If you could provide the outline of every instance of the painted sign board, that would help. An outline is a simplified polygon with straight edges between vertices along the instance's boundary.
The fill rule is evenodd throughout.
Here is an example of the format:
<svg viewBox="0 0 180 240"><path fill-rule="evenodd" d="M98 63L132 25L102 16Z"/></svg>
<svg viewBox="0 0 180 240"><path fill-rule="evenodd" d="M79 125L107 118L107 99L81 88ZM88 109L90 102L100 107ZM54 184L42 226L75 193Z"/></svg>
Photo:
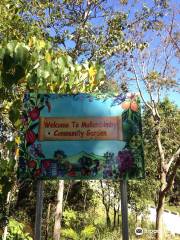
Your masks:
<svg viewBox="0 0 180 240"><path fill-rule="evenodd" d="M43 94L25 93L22 120L23 126L21 139L18 175L20 179L34 178L43 179L101 179L144 178L144 166L141 125L141 118L139 100L138 95L129 93L125 95L120 95L115 97L101 98L88 94L65 95L53 94Z"/></svg>
<svg viewBox="0 0 180 240"><path fill-rule="evenodd" d="M61 118L47 117L49 118L40 117L39 134L39 141L48 140L53 140L51 141L59 140L63 141L68 140L78 141L83 140L123 140L122 131L122 125L121 118L117 116L118 117L102 117L80 118Z"/></svg>

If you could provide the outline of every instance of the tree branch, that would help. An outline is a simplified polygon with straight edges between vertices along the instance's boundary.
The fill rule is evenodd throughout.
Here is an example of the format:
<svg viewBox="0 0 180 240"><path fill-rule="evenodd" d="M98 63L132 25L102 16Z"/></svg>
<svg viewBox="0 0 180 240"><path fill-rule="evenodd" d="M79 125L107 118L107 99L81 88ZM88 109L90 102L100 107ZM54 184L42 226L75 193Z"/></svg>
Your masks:
<svg viewBox="0 0 180 240"><path fill-rule="evenodd" d="M167 182L166 188L163 190L163 194L165 194L170 190L173 185L174 180L176 175L177 169L179 168L180 164L180 155L179 155L175 164L172 170L172 174L170 176Z"/></svg>
<svg viewBox="0 0 180 240"><path fill-rule="evenodd" d="M173 28L175 16L175 12L173 10L173 14L171 23L170 30L169 30L166 28L170 37L173 44L175 46L179 53L180 53L180 48L177 43L174 39L172 35Z"/></svg>
<svg viewBox="0 0 180 240"><path fill-rule="evenodd" d="M134 61L132 57L131 60L133 69L136 82L138 89L139 92L142 99L144 103L148 108L152 110L152 106L150 105L146 102L142 93L142 90L141 90L139 81L137 73L134 65Z"/></svg>
<svg viewBox="0 0 180 240"><path fill-rule="evenodd" d="M169 170L169 168L170 168L172 163L180 156L180 146L175 153L173 155L169 161L167 166L167 170Z"/></svg>
<svg viewBox="0 0 180 240"><path fill-rule="evenodd" d="M81 28L85 28L84 27L88 19L90 13L91 5L92 7L92 2L89 0L87 2L87 6L83 15L83 19ZM80 46L80 41L81 35L82 34L78 33L75 47L73 52L75 53L79 50Z"/></svg>
<svg viewBox="0 0 180 240"><path fill-rule="evenodd" d="M160 164L161 172L165 164L165 160L164 151L163 150L161 141L160 136L160 131L158 128L158 131L156 135L156 139L158 147L158 151L160 156L161 162L160 160Z"/></svg>

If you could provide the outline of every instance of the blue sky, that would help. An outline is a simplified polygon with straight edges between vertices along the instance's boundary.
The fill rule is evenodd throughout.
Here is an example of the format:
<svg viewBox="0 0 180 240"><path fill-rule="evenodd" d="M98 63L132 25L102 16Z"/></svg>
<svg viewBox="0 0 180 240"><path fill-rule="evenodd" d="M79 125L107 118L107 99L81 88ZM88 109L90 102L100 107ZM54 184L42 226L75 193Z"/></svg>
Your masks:
<svg viewBox="0 0 180 240"><path fill-rule="evenodd" d="M136 8L132 9L134 8L131 7L134 1L133 0L129 0L127 5L123 7L122 5L120 8L119 2L121 1L117 0L108 0L109 4L109 5L113 6L113 9L118 11L128 10L126 9L131 8L130 14L130 18L133 18L133 15L138 8L140 9L142 5L146 2L148 6L152 6L153 1L152 0L142 1L137 1ZM163 91L161 93L161 99L164 99L162 98L167 97L173 102L180 107L180 93L177 92L177 91L170 89L169 90ZM176 9L177 11L178 7L180 10L180 1L178 4L178 2L174 0L170 0L169 3L171 7ZM179 75L179 62L176 58L176 60L173 60L172 64L178 69L176 77L176 78L178 82L180 78ZM168 23L170 19L168 10L163 19L164 22ZM158 38L154 38L155 39L153 42L152 46L154 47L156 46L157 48L159 44L159 40ZM132 92L137 91L137 88L133 83L130 88L130 89ZM180 16L178 13L175 18L177 23L180 22ZM150 32L147 34L148 38L153 38L153 33L154 32ZM144 93L145 99L148 99L148 97L145 91L143 91ZM177 24L176 26L179 31L179 27ZM180 91L180 86L179 89Z"/></svg>
<svg viewBox="0 0 180 240"><path fill-rule="evenodd" d="M152 6L153 1L152 0L140 1L136 1L136 4L133 8L132 5L134 1L133 0L129 0L127 5L123 5L119 4L120 0L108 0L108 5L112 7L115 11L124 11L128 12L128 9L132 9L130 11L129 18L132 19L133 19L135 11L140 10L140 9L145 2L146 2L148 6ZM175 102L179 107L180 105L180 94L176 92L171 90L167 90L165 93L164 91L161 97L167 96L169 97L171 101ZM97 19L99 20L95 19L92 24L101 25L104 23L102 18ZM66 44L68 48L73 48L74 46L74 45L73 41L67 41ZM171 6L178 5L177 1L173 0L170 1ZM165 13L165 16L163 20L163 22L164 20L167 24L169 20L168 14L166 15ZM147 37L149 38L153 37L153 33L152 32L148 32L150 33L147 33ZM156 45L158 45L158 39L157 37L153 43L154 47ZM133 86L129 88L132 91L137 91L133 84ZM175 61L174 64L175 65L177 69L179 65L179 62ZM177 16L177 21L179 18L179 23L180 21L180 16ZM53 31L52 33L51 31L51 35L54 35ZM179 78L178 74L177 77L178 78ZM146 93L145 96L147 96Z"/></svg>
<svg viewBox="0 0 180 240"><path fill-rule="evenodd" d="M178 104L178 108L180 108L180 93L175 92L171 91L167 91L166 96L168 96L172 102L173 101L177 106Z"/></svg>
<svg viewBox="0 0 180 240"><path fill-rule="evenodd" d="M163 92L162 91L161 98L162 99L165 97L167 97L178 106L179 109L180 107L180 93L179 93L176 91L171 90L167 90ZM132 92L138 92L137 88L135 87L137 86L131 86L130 89ZM144 95L146 100L150 99L149 98L145 91L143 91Z"/></svg>

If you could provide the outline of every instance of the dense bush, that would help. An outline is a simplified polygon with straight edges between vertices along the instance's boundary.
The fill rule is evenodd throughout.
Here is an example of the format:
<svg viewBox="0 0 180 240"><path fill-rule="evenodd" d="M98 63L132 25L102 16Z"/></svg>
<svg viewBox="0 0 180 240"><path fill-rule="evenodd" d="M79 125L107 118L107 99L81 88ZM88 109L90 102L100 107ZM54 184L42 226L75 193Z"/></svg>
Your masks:
<svg viewBox="0 0 180 240"><path fill-rule="evenodd" d="M29 234L25 232L25 226L24 224L19 222L14 219L10 219L8 226L8 235L7 240L32 240L32 239Z"/></svg>

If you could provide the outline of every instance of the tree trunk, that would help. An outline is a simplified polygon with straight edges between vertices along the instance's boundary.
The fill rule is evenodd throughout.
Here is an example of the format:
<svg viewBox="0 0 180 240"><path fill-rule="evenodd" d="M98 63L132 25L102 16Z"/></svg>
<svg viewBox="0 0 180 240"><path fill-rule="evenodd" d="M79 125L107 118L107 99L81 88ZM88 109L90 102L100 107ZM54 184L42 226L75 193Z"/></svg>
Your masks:
<svg viewBox="0 0 180 240"><path fill-rule="evenodd" d="M101 179L100 181L102 193L102 201L106 211L106 219L107 227L111 227L111 220L109 215L110 205L110 193L108 192L107 196L108 194L108 200L106 200L105 195L105 191L103 187L103 183Z"/></svg>
<svg viewBox="0 0 180 240"><path fill-rule="evenodd" d="M60 180L59 183L59 185L57 197L57 203L55 215L55 222L54 227L53 240L60 240L60 234L61 226L61 222L63 207L63 200L64 184L64 180Z"/></svg>
<svg viewBox="0 0 180 240"><path fill-rule="evenodd" d="M159 240L163 240L163 215L165 199L165 191L164 193L167 184L166 179L166 175L165 171L162 171L161 174L160 178L161 184L161 185L158 198L158 202L156 212L156 230L158 231L156 235L156 239ZM163 168L164 170L164 165Z"/></svg>
<svg viewBox="0 0 180 240"><path fill-rule="evenodd" d="M42 235L42 222L43 208L44 192L44 182L41 180L37 180L36 185L36 203L35 220L34 237L35 240L37 239L37 240L41 239Z"/></svg>
<svg viewBox="0 0 180 240"><path fill-rule="evenodd" d="M111 220L109 214L109 208L106 208L106 219L107 227L110 228L111 226Z"/></svg>
<svg viewBox="0 0 180 240"><path fill-rule="evenodd" d="M156 237L157 240L163 240L163 213L164 209L165 195L164 191L167 185L166 177L167 173L165 156L161 141L161 136L160 125L159 127L160 122L158 120L157 125L156 138L160 159L159 165L160 183L161 184L160 187L158 197L158 202L156 212L156 228L157 232Z"/></svg>
<svg viewBox="0 0 180 240"><path fill-rule="evenodd" d="M117 223L119 227L120 225L120 207L118 205L118 214Z"/></svg>
<svg viewBox="0 0 180 240"><path fill-rule="evenodd" d="M163 213L164 209L165 195L160 193L159 195L159 199L158 204L156 211L156 228L158 232L157 231L156 239L159 240L163 240Z"/></svg>
<svg viewBox="0 0 180 240"><path fill-rule="evenodd" d="M115 206L114 208L114 214L113 218L114 216L113 223L113 230L116 226L116 220L117 212Z"/></svg>

